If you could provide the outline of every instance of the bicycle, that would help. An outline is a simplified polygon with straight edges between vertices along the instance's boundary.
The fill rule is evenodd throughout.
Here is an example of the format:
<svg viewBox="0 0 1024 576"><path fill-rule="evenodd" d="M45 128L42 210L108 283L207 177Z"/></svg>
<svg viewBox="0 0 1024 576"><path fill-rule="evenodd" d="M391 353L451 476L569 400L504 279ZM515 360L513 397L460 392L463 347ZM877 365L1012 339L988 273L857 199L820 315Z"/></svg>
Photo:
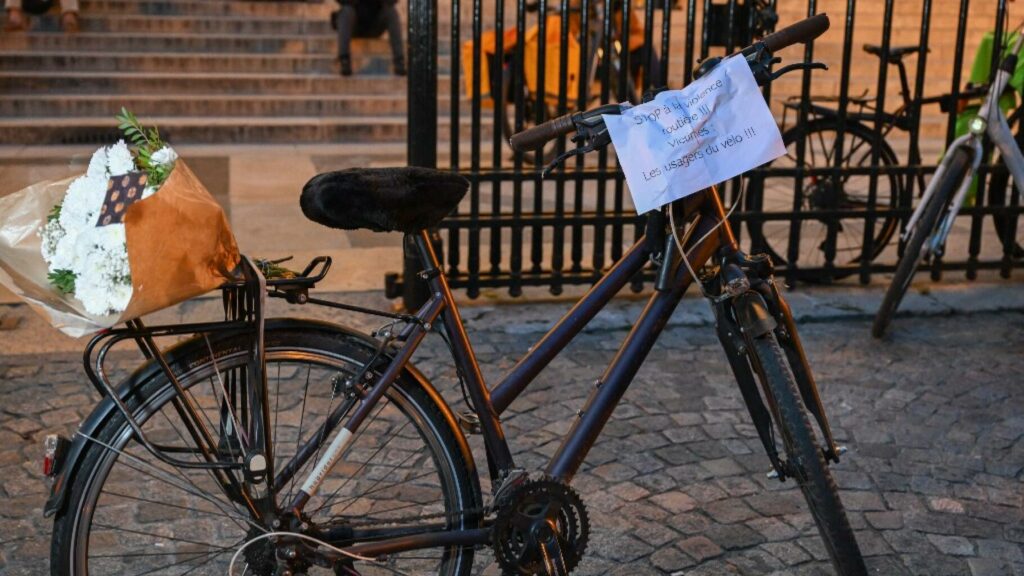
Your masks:
<svg viewBox="0 0 1024 576"><path fill-rule="evenodd" d="M753 250L764 250L778 263L799 262L805 267L821 267L832 263L832 271L825 281L837 280L856 272L863 260L873 261L887 246L900 224L899 209L910 205L911 174L904 179L898 172L901 160L885 139L894 130L908 132L912 130L924 106L938 104L943 112L959 109L970 100L985 95L986 87L969 87L955 98L953 94L928 97L912 95L904 58L920 51L920 46L884 47L865 43L863 51L898 69L902 104L892 112L876 109L866 92L847 99L857 109L840 118L840 110L819 103L837 101L837 97L814 97L809 105L792 99L784 104L787 115L807 106L809 120L786 130L783 135L788 154L767 166L802 171L802 180L794 186L788 182L771 185L771 179L755 172L745 202L748 211L762 213L811 213L809 218L791 222L787 220L757 220L747 223ZM885 210L875 222L869 252L865 251L864 213L870 210ZM875 177L875 201L870 201L872 175L868 172L876 155L880 174ZM917 146L910 146L908 161L912 167L923 163ZM917 174L917 190L925 190L924 177ZM843 174L835 177L826 172L837 167ZM790 243L797 231L801 239L799 246ZM879 134L873 126L877 123L883 126ZM835 158L840 149L843 157Z"/></svg>
<svg viewBox="0 0 1024 576"><path fill-rule="evenodd" d="M718 334L772 467L780 481L791 477L801 486L835 569L841 576L864 576L866 569L828 467L840 456L790 311L772 278L771 259L740 252L716 189L712 188L649 215L646 233L512 369L497 387L488 390L428 232L463 198L469 184L455 174L419 168L340 171L317 176L304 187L301 204L308 218L330 227L401 231L412 238L431 297L415 314L399 314L320 299L309 292L329 271L331 260L320 256L300 273L281 272L275 264L243 260L243 278L223 289L225 321L149 327L139 321L95 335L85 351L86 374L104 397L72 441L52 441L48 462L54 482L45 510L54 516L52 567L53 574L225 573L243 562L245 575L305 574L321 568L340 575L433 573L462 576L472 570L475 547L492 547L503 574L569 574L588 547L589 520L583 500L570 483L687 288L697 280L717 315ZM540 477L516 465L504 435L500 415L630 279L652 260L660 268L654 294ZM409 360L430 331L448 342L469 411L456 414ZM386 324L370 336L326 322L263 318L267 296L298 304L323 306L386 317ZM829 26L820 15L769 36L743 53L764 83L771 80L772 53L791 44L813 40ZM514 137L516 145L537 144L571 132L600 138L603 108L552 120ZM104 363L114 345L133 340L150 360L114 390ZM492 489L486 500L465 432L482 437ZM165 351L156 345L155 337L195 335ZM808 412L822 435L819 445ZM689 271L705 269L698 281ZM128 515L138 526L123 526Z"/></svg>
<svg viewBox="0 0 1024 576"><path fill-rule="evenodd" d="M593 103L603 99L636 100L643 75L658 79L659 62L655 49L651 47L648 63L643 62L645 51L643 24L635 8L631 10L624 31L621 1L606 5L589 2L588 14L584 17L580 3L574 0L568 4L568 15L563 15L560 7L548 8L545 0L525 4L525 12L538 13L545 26L537 24L525 30L523 37L524 48L518 47L518 29L506 30L501 45L501 57L496 54L498 47L497 36L493 31L484 33L481 39L481 83L486 83L476 89L473 68L474 39L463 43L462 58L466 69L465 80L467 94L479 94L478 99L492 106L499 106L500 128L506 141L515 133L558 116L562 93L570 106L581 99ZM527 164L550 165L558 155L558 147L551 143L534 155L524 154L521 159ZM561 51L563 16L567 21L566 72L562 75ZM538 63L541 42L547 45L543 60L546 73L541 84ZM585 67L581 70L581 53L585 49ZM564 77L565 89L560 87Z"/></svg>
<svg viewBox="0 0 1024 576"><path fill-rule="evenodd" d="M951 143L902 234L906 246L873 323L872 334L875 338L883 337L910 284L911 279L921 263L934 256L941 257L949 234L984 156L985 138L989 139L999 151L1002 162L1012 176L1014 185L1019 194L1024 180L1024 157L1012 133L1007 119L999 105L999 101L1017 65L1018 55L1024 42L1024 21L1018 28L1009 54L1003 59L977 115L970 120L967 133ZM1014 242L1015 222L1009 220L1006 234L999 234L1004 243Z"/></svg>

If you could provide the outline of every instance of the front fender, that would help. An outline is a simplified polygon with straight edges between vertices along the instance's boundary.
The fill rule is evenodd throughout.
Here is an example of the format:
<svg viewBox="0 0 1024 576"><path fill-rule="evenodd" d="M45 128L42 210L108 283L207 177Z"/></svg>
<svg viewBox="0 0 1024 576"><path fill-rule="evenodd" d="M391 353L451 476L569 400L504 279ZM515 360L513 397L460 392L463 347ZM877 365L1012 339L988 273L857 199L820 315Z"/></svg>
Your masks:
<svg viewBox="0 0 1024 576"><path fill-rule="evenodd" d="M62 511L66 506L70 481L78 471L88 447L88 437L95 438L106 423L120 414L110 397L104 397L80 426L72 441L61 468L56 475L43 511L45 517L50 517ZM378 341L367 335L337 324L312 320L282 318L265 320L266 340L271 341L272 333L287 330L318 331L331 333L365 349L370 356L378 349ZM411 379L421 386L440 410L443 417L454 433L471 477L476 478L477 472L472 452L457 420L441 395L424 375L411 364L407 364L401 377ZM140 406L141 387L162 371L154 359L142 365L115 389L119 397L127 406ZM206 339L196 337L177 344L163 353L170 366L175 367L181 359L197 354L202 354L207 348ZM235 332L210 335L211 345L220 340L237 336Z"/></svg>
<svg viewBox="0 0 1024 576"><path fill-rule="evenodd" d="M777 326L777 322L770 312L764 299L758 292L749 291L733 299L733 307L737 320L745 335L751 338L758 338L774 330Z"/></svg>

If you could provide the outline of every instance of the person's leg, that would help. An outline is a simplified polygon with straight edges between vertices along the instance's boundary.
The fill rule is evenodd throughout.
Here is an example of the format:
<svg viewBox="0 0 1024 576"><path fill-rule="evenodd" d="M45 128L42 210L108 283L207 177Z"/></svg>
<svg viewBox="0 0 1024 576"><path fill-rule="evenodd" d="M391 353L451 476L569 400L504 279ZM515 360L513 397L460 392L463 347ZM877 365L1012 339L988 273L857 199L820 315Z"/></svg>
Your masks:
<svg viewBox="0 0 1024 576"><path fill-rule="evenodd" d="M395 74L404 76L406 74L405 55L401 21L397 10L394 4L384 4L382 7L382 17L386 18L388 34L392 52Z"/></svg>
<svg viewBox="0 0 1024 576"><path fill-rule="evenodd" d="M60 0L61 10L61 21L62 29L66 32L73 33L79 31L79 23L78 18L79 4L78 0Z"/></svg>
<svg viewBox="0 0 1024 576"><path fill-rule="evenodd" d="M350 5L343 4L340 8L337 22L338 44L338 50L341 70L341 74L347 76L352 74L351 59L350 53L351 41L354 32L357 16L355 8Z"/></svg>
<svg viewBox="0 0 1024 576"><path fill-rule="evenodd" d="M22 0L5 0L5 7L7 16L4 29L7 31L19 31L27 29L29 23L28 18L24 13L22 9Z"/></svg>

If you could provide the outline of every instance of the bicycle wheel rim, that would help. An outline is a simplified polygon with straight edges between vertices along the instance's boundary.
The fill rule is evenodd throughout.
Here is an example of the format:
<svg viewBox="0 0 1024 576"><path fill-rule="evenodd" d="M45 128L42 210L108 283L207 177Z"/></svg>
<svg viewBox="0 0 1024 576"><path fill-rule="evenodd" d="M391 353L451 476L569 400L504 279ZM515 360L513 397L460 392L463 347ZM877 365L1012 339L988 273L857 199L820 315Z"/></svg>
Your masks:
<svg viewBox="0 0 1024 576"><path fill-rule="evenodd" d="M98 573L141 574L181 573L183 569L190 574L224 574L228 560L236 548L215 554L216 562L208 562L201 568L180 562L177 566L169 562L165 566L140 570L124 570L123 564L141 565L143 561L131 560L124 562L125 558L141 558L137 556L128 556L118 544L119 558L115 559L122 568L110 570L90 566L99 555L95 554L96 535L95 530L97 513L104 509L124 502L123 493L116 493L113 500L104 504L102 489L110 484L112 469L126 457L104 448L97 465L92 469L85 488L84 505L79 508L73 521L74 533L72 540L72 551L74 555L72 574ZM384 421L378 416L389 413L405 415L411 424L405 430L413 429L415 435L428 434L429 438L424 443L424 447L429 450L429 458L435 462L436 490L430 497L422 492L416 496L422 501L436 503L423 506L432 506L441 501L445 510L458 510L464 506L455 465L443 446L438 445L441 436L436 429L430 432L435 426L411 393L397 385L389 391L384 409L369 425ZM394 568L410 573L460 574L466 567L458 548L415 552L419 555L404 563L401 555L396 555L388 566L361 568L362 574L394 574ZM358 361L340 355L332 357L322 350L282 350L268 349L268 380L273 380L275 368L283 365L280 359L295 359L331 369L358 366ZM184 559L202 557L196 550L179 551L191 547L237 545L254 534L242 533L242 528L246 526L242 515L234 515L225 524L235 524L232 534L236 539L205 533L198 527L192 530L187 539L175 539L179 544L183 542L189 546L180 546L174 551ZM144 427L159 415L158 409L168 407L175 393L165 382L161 392L147 399L140 409L146 411L147 415L144 422L140 422ZM108 444L136 457L149 455L136 443L130 443L131 431L123 425ZM374 503L368 505L358 499L347 502L335 500L335 504L324 509L330 512L354 516L352 501L368 510L383 511L386 517L389 505L382 504L373 509ZM191 392L210 371L210 364L196 367L193 371L181 378L182 385ZM133 528L134 532L122 530L107 530L99 536L106 538L116 532L128 541L135 537L150 536L149 540L159 540L163 533L147 529L140 531ZM222 371L245 359L245 352L238 352L233 355L218 357L217 362ZM368 490L375 490L379 497L374 501L385 501L385 496L403 482L394 482L389 486L381 486L379 482L369 486ZM306 508L311 511L322 505L333 486L325 481L320 499L314 498ZM361 447L358 441L354 441L350 450L346 451L346 456L335 468L347 465L350 458ZM421 488L426 483L415 480L422 480L422 476L404 485L407 494L416 492L412 488ZM169 467L160 465L150 468L135 462L137 467L156 475L158 468L170 473ZM173 500L148 497L146 506L160 506L159 502L174 502ZM404 432L388 438L397 438L402 442L408 442L413 436ZM215 513L209 506L201 507L194 504L192 512L197 511ZM236 567L236 574L241 574L241 564ZM435 565L435 569L423 568L427 564ZM112 563L111 559L103 558L99 563L107 562ZM274 402L273 387L269 401ZM310 467L315 458L306 464L306 468ZM422 458L416 458L417 463L423 464ZM166 531L166 526L157 526L161 530ZM277 442L276 446L283 446L285 442ZM137 554L138 549L126 553ZM161 542L163 548L167 548L166 542ZM220 498L222 505L229 503ZM349 507L339 512L339 507ZM250 569L249 574L258 573ZM174 493L183 490L169 490ZM384 468L395 472L397 469ZM152 462L153 458L149 456L148 461ZM192 564L200 565L197 560ZM208 547L205 551L213 552ZM307 406L310 398L306 398ZM281 501L287 501L282 496Z"/></svg>

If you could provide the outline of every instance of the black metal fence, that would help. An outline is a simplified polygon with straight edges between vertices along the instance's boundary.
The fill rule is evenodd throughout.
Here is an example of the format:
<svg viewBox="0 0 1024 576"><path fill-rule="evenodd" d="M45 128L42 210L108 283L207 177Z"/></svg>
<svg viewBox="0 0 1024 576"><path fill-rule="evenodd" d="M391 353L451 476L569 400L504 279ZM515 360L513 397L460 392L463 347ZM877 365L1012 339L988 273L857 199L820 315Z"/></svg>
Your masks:
<svg viewBox="0 0 1024 576"><path fill-rule="evenodd" d="M514 296L528 286L546 286L557 295L565 285L593 282L643 230L611 150L569 160L544 179L540 168L573 144L564 140L533 154L512 153L505 142L510 133L567 111L636 98L646 87L684 85L699 58L732 52L778 24L782 26L812 14L828 11L833 28L813 45L780 54L786 61L823 60L830 72L797 72L777 81L764 92L780 120L790 155L720 187L727 202L737 205L731 219L744 244L752 251L769 251L788 280L833 281L848 276L867 283L873 274L893 270L900 251L899 232L947 142L953 139L971 74L977 79L997 67L1000 49L983 56L984 45L1002 46L1008 16L1006 0L834 0L700 0L564 0L541 2L494 0L410 0L409 159L413 165L448 165L470 179L472 189L458 212L441 225L444 251L453 286L466 288L471 298L487 288L506 288ZM960 269L972 280L980 270L992 269L1007 277L1020 260L1017 232L1019 197L997 164L979 174L972 205L964 208L944 258L933 264L933 275Z"/></svg>

